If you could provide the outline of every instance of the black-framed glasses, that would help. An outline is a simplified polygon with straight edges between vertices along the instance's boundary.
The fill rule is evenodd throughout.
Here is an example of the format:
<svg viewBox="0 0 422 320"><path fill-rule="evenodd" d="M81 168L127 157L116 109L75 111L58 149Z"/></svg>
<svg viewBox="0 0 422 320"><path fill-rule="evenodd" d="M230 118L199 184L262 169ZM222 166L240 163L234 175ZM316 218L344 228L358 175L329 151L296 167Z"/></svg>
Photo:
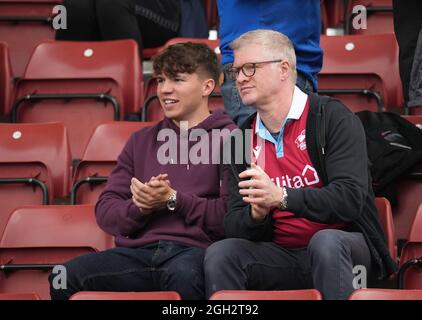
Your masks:
<svg viewBox="0 0 422 320"><path fill-rule="evenodd" d="M236 81L237 77L239 76L240 70L241 70L243 74L247 77L251 77L255 75L256 71L256 66L261 64L276 63L283 61L284 60L280 59L278 60L274 60L258 62L248 63L243 64L241 67L232 67L228 69L228 74L231 79L231 80Z"/></svg>

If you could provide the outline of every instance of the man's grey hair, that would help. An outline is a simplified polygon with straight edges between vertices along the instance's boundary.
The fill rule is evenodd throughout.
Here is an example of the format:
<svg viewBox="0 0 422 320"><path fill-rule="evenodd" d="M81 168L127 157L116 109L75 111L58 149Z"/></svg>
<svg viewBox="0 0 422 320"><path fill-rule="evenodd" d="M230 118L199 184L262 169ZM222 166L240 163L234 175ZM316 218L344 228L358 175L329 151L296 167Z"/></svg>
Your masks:
<svg viewBox="0 0 422 320"><path fill-rule="evenodd" d="M293 83L296 83L297 74L296 67L296 56L293 44L288 37L281 33L273 30L260 29L251 31L245 33L239 37L230 44L230 47L235 51L241 48L250 44L255 44L262 45L269 59L284 59L288 61L291 67L291 71L292 79Z"/></svg>

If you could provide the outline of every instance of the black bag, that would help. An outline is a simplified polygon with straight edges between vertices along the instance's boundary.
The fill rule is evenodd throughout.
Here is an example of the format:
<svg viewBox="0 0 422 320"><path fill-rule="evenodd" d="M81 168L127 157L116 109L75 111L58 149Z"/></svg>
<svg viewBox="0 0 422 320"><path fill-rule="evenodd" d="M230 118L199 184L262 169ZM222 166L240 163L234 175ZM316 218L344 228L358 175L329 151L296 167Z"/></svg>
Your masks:
<svg viewBox="0 0 422 320"><path fill-rule="evenodd" d="M383 196L389 199L393 206L396 202L395 185L396 179L408 173L414 166L422 161L422 131L414 125L399 115L385 112L383 113L367 111L356 112L356 114L362 122L365 130L372 182L373 188L376 196Z"/></svg>

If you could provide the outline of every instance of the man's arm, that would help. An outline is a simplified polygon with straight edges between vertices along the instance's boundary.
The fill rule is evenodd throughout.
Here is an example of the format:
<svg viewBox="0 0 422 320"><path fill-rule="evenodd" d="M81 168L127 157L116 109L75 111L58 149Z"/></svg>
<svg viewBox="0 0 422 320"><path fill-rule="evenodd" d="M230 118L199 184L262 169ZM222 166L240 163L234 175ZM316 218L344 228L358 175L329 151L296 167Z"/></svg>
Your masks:
<svg viewBox="0 0 422 320"><path fill-rule="evenodd" d="M115 236L121 236L128 237L140 231L146 224L148 220L148 215L142 212L134 203L132 199L132 194L130 188L132 178L134 174L133 161L133 144L134 136L132 136L121 153L118 159L117 165L110 176L105 190L101 194L95 208L97 222L103 230Z"/></svg>
<svg viewBox="0 0 422 320"><path fill-rule="evenodd" d="M328 120L326 165L328 184L321 188L307 188L297 189L287 188L288 199L287 204L287 210L311 220L323 223L351 222L361 215L364 210L369 191L368 165L365 134L360 120L342 105L333 105L332 108L337 108Z"/></svg>
<svg viewBox="0 0 422 320"><path fill-rule="evenodd" d="M252 209L251 205L245 202L239 191L239 184L240 180L239 176L239 172L244 170L247 166L240 166L232 165L226 167L230 168L229 181L229 197L228 212L224 220L224 228L225 226L226 237L238 238L242 238L254 241L270 241L273 236L273 222L270 213L260 219L252 216Z"/></svg>

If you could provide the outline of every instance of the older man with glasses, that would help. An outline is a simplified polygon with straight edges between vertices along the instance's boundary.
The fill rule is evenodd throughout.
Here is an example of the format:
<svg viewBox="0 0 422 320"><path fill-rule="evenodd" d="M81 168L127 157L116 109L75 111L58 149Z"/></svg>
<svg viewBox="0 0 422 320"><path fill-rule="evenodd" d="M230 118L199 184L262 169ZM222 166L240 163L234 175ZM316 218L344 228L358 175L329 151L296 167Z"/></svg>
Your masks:
<svg viewBox="0 0 422 320"><path fill-rule="evenodd" d="M229 0L217 0L219 19L219 34L223 68L225 76L221 91L227 112L239 126L254 110L253 106L245 105L240 98L235 84L228 75L229 70L234 60L233 51L230 44L243 33L257 29L270 29L281 32L290 38L294 45L297 57L297 86L306 92L317 92L317 75L322 66L323 53L320 47L321 22L320 11L320 0L295 1L289 0Z"/></svg>
<svg viewBox="0 0 422 320"><path fill-rule="evenodd" d="M213 244L207 249L204 264L206 292L209 297L218 290L286 290L312 288L318 289L325 299L347 299L354 289L368 285L365 276L372 279L376 274L380 280L395 271L397 267L389 254L377 213L368 168L366 142L363 128L358 118L338 100L306 93L296 86L296 59L293 45L285 35L272 30L257 30L246 33L232 43L235 59L229 74L234 79L243 104L255 106L256 112L248 118L240 129L243 135L233 135L231 148L230 175L228 211L224 221L226 239ZM243 137L243 144L240 149L238 136ZM360 278L356 281L354 273L359 273Z"/></svg>

